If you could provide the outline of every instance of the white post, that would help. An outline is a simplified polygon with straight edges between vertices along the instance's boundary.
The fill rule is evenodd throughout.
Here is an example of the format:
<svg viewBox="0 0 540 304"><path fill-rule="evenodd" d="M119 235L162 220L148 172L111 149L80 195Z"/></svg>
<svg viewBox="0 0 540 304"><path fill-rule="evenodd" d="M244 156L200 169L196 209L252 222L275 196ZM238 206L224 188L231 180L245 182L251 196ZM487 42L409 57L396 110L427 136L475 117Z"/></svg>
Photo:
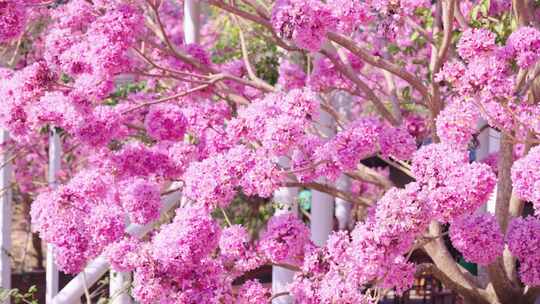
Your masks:
<svg viewBox="0 0 540 304"><path fill-rule="evenodd" d="M275 217L276 216L289 212L291 212L298 216L298 204L297 200L298 192L298 188L282 187L274 192L274 202L276 205ZM277 266L272 266L272 293L275 294L288 291L287 285L292 282L295 272L285 268ZM290 304L294 302L291 296L287 296L276 297L272 302L272 304ZM288 159L282 158L279 162L281 166L288 167Z"/></svg>
<svg viewBox="0 0 540 304"><path fill-rule="evenodd" d="M53 129L49 139L49 161L48 180L50 187L57 188L57 174L60 170L61 166L61 160L62 150L60 138L57 132ZM59 273L54 259L53 248L49 243L47 246L46 269L46 303L48 304L52 303L53 299L58 292L59 286Z"/></svg>
<svg viewBox="0 0 540 304"><path fill-rule="evenodd" d="M110 303L115 304L127 304L132 303L132 299L128 292L130 288L131 284L131 273L127 272L117 272L111 270L109 285L109 289Z"/></svg>
<svg viewBox="0 0 540 304"><path fill-rule="evenodd" d="M0 287L7 289L11 289L11 261L9 253L11 252L11 222L12 216L11 203L11 162L9 162L10 156L6 149L0 156L0 164L5 165L0 170L0 185L1 191L0 198L1 222L1 229L0 244L1 248L0 269L1 274L0 279ZM0 144L3 145L7 143L9 136L6 131L0 130ZM9 298L6 303L9 303Z"/></svg>
<svg viewBox="0 0 540 304"><path fill-rule="evenodd" d="M350 225L352 220L351 213L352 207L352 203L343 199L335 197L335 215L338 222L338 226L339 230L346 230ZM343 191L349 191L350 189L351 182L350 178L344 175L341 175L338 180L336 184L336 188Z"/></svg>
<svg viewBox="0 0 540 304"><path fill-rule="evenodd" d="M201 5L200 0L184 0L184 24L183 22L184 29L185 44L199 43L200 39L200 15Z"/></svg>
<svg viewBox="0 0 540 304"><path fill-rule="evenodd" d="M479 146L476 151L476 161L481 161L490 154L499 151L500 145L500 133L497 131L487 126L478 136ZM495 213L495 195L497 191L495 187L492 196L488 202L482 207L482 211L486 212ZM480 121L479 125L480 127L488 123L483 120Z"/></svg>
<svg viewBox="0 0 540 304"><path fill-rule="evenodd" d="M352 223L352 203L343 199L335 197L335 215L338 222L338 226L339 230L344 230L348 228ZM351 97L347 92L336 92L332 99L334 105L340 115L348 120L350 117ZM339 178L336 183L336 188L342 191L350 191L351 183L351 179L345 175L342 174Z"/></svg>
<svg viewBox="0 0 540 304"><path fill-rule="evenodd" d="M495 130L488 126L482 130L477 137L479 146L476 150L475 161L481 161L490 154L498 151L500 147L500 134ZM487 203L476 212L488 212L494 214L495 212L496 199L497 187L495 187ZM487 268L482 266L478 266L478 276L481 282L486 283L490 280L488 275ZM488 123L482 119L477 126L482 127Z"/></svg>
<svg viewBox="0 0 540 304"><path fill-rule="evenodd" d="M334 197L326 193L312 190L311 217L310 226L311 224L311 238L314 243L319 246L323 246L325 245L329 235L333 231L334 215ZM319 130L326 138L332 138L335 134L334 121L330 114L324 111L321 111L319 117ZM327 183L325 178L319 180L320 183Z"/></svg>

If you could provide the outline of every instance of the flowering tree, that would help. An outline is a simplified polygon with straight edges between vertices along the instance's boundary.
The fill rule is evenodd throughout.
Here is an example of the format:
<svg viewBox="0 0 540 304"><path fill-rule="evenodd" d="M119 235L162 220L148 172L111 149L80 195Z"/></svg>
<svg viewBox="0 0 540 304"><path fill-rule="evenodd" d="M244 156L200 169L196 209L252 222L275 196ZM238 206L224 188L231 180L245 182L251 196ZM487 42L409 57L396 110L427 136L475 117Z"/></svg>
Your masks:
<svg viewBox="0 0 540 304"><path fill-rule="evenodd" d="M184 43L181 0L99 0L43 1L1 0L0 5L0 39L5 67L0 70L0 123L14 139L2 148L14 154L15 173L20 191L36 195L31 211L33 228L52 246L60 268L69 273L79 273L90 260L105 252L114 270L134 272L133 295L139 303L267 303L273 295L256 281L247 281L236 294L231 287L234 279L264 264L280 265L298 271L288 290L297 303L376 303L390 288L402 293L410 287L416 274L430 273L472 303L532 303L540 291L540 149L535 147L540 129L539 84L540 11L536 1L319 0L235 1L207 0L212 9L199 44ZM271 218L259 239L251 242L244 226L219 224L212 211L226 208L238 194L268 198L280 187L307 187L367 208L367 214L351 231L332 232L323 248L311 244L308 227L291 213ZM60 178L65 182L55 190L39 188L36 178L45 168L47 130L58 129L67 152ZM126 222L147 224L159 219L162 194L180 190L187 202L177 206L175 219L158 227L149 238L137 239L125 234ZM468 152L480 121L501 132L501 149L484 163L470 162ZM254 36L268 47L277 47L280 61L277 83L258 69L248 43ZM375 155L415 179L403 188L392 187L384 173L366 167L361 161ZM467 260L486 267L487 281L471 275L454 261L443 238L448 223L451 242ZM239 45L218 48L224 18L235 29ZM423 248L434 263L417 265L409 260L411 251ZM321 133L321 114L330 114L335 137ZM350 191L336 188L333 182L343 174L356 181ZM332 99L337 93L349 95L348 116ZM476 212L495 193L495 214ZM536 215L523 216L526 202L533 204ZM239 55L223 57L225 50Z"/></svg>

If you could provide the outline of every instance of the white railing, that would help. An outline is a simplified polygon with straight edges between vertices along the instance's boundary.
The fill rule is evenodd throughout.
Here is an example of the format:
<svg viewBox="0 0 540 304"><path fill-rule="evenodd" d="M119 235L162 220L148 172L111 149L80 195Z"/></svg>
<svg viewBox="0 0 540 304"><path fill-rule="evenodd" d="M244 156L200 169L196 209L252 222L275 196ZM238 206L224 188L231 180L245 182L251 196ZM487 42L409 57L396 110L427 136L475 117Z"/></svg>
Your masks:
<svg viewBox="0 0 540 304"><path fill-rule="evenodd" d="M57 188L57 175L61 168L62 149L60 135L53 129L50 136L49 143L49 159L48 178L49 186L53 188ZM59 273L55 262L52 245L48 244L47 246L46 267L46 303L52 303L53 299L58 292L59 286Z"/></svg>
<svg viewBox="0 0 540 304"><path fill-rule="evenodd" d="M0 236L1 255L0 260L0 287L7 289L11 288L11 260L10 256L11 246L11 221L12 215L11 206L12 202L11 197L11 171L10 154L5 148L3 152L0 156L0 164L3 168L0 168L0 222L2 230ZM0 130L0 145L6 146L9 136L6 131Z"/></svg>

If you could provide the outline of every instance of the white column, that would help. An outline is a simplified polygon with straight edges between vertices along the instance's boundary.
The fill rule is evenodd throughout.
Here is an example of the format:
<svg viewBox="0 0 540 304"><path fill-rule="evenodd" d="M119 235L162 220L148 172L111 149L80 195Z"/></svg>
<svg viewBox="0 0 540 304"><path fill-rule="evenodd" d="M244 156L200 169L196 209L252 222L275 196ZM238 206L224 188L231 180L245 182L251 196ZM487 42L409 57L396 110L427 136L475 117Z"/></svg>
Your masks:
<svg viewBox="0 0 540 304"><path fill-rule="evenodd" d="M312 190L311 217L310 226L311 224L311 238L314 243L319 246L323 246L325 245L329 235L333 229L334 217L334 197L328 194L314 190ZM324 111L320 111L318 122L319 126L318 127L319 131L327 138L332 138L335 134L335 129L334 127L335 123L331 115ZM322 178L317 182L322 183L327 183L326 179Z"/></svg>
<svg viewBox="0 0 540 304"><path fill-rule="evenodd" d="M479 146L476 150L475 161L481 161L490 154L499 151L500 145L500 133L493 129L487 126L477 137ZM488 212L494 214L495 212L496 199L497 187L495 187L487 203L480 208L477 212ZM487 272L487 268L483 266L478 266L478 276L483 284L489 282L489 277ZM477 126L480 128L486 125L488 122L482 119Z"/></svg>
<svg viewBox="0 0 540 304"><path fill-rule="evenodd" d="M335 215L338 222L338 226L339 230L344 230L348 228L352 223L352 203L343 199L335 197ZM332 99L334 106L337 110L340 115L346 119L350 119L351 96L345 92L336 92ZM342 191L350 192L351 183L351 179L345 175L341 175L336 183L336 188Z"/></svg>
<svg viewBox="0 0 540 304"><path fill-rule="evenodd" d="M12 216L11 203L11 163L8 163L10 156L6 148L6 151L0 155L0 164L5 164L0 170L0 187L2 191L0 200L1 220L1 229L0 244L1 248L0 269L1 274L0 279L0 287L7 289L11 288L11 261L9 254L11 251L11 222ZM4 144L8 142L9 136L6 131L0 130L0 144ZM9 298L6 303L9 303Z"/></svg>
<svg viewBox="0 0 540 304"><path fill-rule="evenodd" d="M109 302L112 304L125 304L132 303L132 299L128 292L130 288L131 284L131 273L127 272L116 272L111 270L109 285L109 292L111 301Z"/></svg>
<svg viewBox="0 0 540 304"><path fill-rule="evenodd" d="M49 140L49 161L48 180L50 187L55 188L57 187L57 174L60 170L61 166L61 162L62 150L60 138L57 132L53 130ZM47 244L46 271L46 303L50 304L58 292L59 286L59 273L54 259L53 248L51 244Z"/></svg>
<svg viewBox="0 0 540 304"><path fill-rule="evenodd" d="M352 219L351 213L352 207L352 203L343 199L335 197L335 215L338 222L338 226L339 230L346 230L350 226ZM350 189L351 182L350 178L344 175L341 175L338 180L336 184L336 188L343 191L349 191Z"/></svg>
<svg viewBox="0 0 540 304"><path fill-rule="evenodd" d="M184 0L184 35L186 44L198 43L200 40L200 28L201 26L200 21L200 17L201 5L200 0Z"/></svg>
<svg viewBox="0 0 540 304"><path fill-rule="evenodd" d="M276 206L275 216L276 216L289 212L291 212L298 216L298 203L297 199L298 195L298 188L286 187L282 187L274 192L274 202ZM272 294L275 294L288 291L287 285L292 282L295 272L285 268L277 266L272 266ZM276 298L272 302L272 304L290 304L294 302L291 296L281 296ZM288 160L284 158L279 160L280 166L288 167Z"/></svg>
<svg viewBox="0 0 540 304"><path fill-rule="evenodd" d="M476 161L481 161L490 154L499 151L500 145L500 133L497 131L487 126L478 136L479 146L476 151ZM485 205L480 209L484 212L488 211L486 212L495 213L495 204L497 188L496 190L496 186L491 197ZM479 121L479 127L483 126L488 123L484 120Z"/></svg>

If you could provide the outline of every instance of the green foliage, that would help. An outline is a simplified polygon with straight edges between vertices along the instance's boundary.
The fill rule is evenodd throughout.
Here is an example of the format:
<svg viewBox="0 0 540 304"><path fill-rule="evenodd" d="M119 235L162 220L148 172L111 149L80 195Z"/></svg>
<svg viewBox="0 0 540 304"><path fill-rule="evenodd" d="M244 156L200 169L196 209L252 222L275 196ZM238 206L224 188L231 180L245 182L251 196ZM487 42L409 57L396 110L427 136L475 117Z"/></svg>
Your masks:
<svg viewBox="0 0 540 304"><path fill-rule="evenodd" d="M0 303L8 302L7 300L11 299L13 303L18 304L22 303L29 304L39 304L36 298L37 288L35 285L32 285L27 292L22 292L18 289L5 289L0 287Z"/></svg>
<svg viewBox="0 0 540 304"><path fill-rule="evenodd" d="M497 17L489 16L489 9L491 4L491 0L481 0L471 11L471 26L477 28L484 28L489 30L496 34L496 43L504 45L509 35L516 29L517 25L513 17L511 12L506 12Z"/></svg>
<svg viewBox="0 0 540 304"><path fill-rule="evenodd" d="M73 78L67 74L63 73L62 73L60 77L60 81L65 84L67 84L73 81Z"/></svg>
<svg viewBox="0 0 540 304"><path fill-rule="evenodd" d="M143 91L146 87L146 82L130 82L118 85L116 89L108 98L104 100L104 104L112 106L116 105L122 99L126 99L129 94Z"/></svg>
<svg viewBox="0 0 540 304"><path fill-rule="evenodd" d="M239 193L228 207L224 211L229 218L232 224L241 224L247 229L251 236L255 238L273 214L273 206L270 202L270 200L257 197L249 197L242 193ZM213 212L213 217L221 221L225 226L226 221L220 209Z"/></svg>
<svg viewBox="0 0 540 304"><path fill-rule="evenodd" d="M242 28L245 39L250 61L254 68L257 76L271 84L275 84L278 78L279 56L276 45L267 41L270 34L262 25L250 23L249 30L246 26ZM213 11L212 15L213 21L221 30L215 45L212 61L219 64L227 62L236 59L243 59L242 55L240 39L240 29L236 23L229 16L217 11Z"/></svg>

